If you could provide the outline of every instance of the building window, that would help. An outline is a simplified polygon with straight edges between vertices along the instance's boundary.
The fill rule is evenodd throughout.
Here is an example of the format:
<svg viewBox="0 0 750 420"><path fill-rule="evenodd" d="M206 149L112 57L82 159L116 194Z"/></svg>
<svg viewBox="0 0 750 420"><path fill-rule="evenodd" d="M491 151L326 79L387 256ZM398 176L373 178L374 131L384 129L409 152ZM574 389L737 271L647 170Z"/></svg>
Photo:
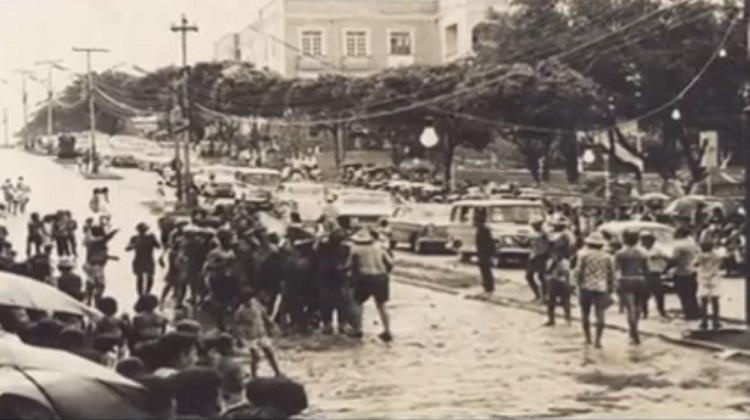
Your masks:
<svg viewBox="0 0 750 420"><path fill-rule="evenodd" d="M396 56L410 56L413 54L412 39L412 34L408 31L392 31L389 35L389 54Z"/></svg>
<svg viewBox="0 0 750 420"><path fill-rule="evenodd" d="M456 23L445 28L445 52L447 57L453 57L458 54L458 26Z"/></svg>
<svg viewBox="0 0 750 420"><path fill-rule="evenodd" d="M367 32L359 30L357 31L345 31L345 55L351 57L362 57L367 56Z"/></svg>
<svg viewBox="0 0 750 420"><path fill-rule="evenodd" d="M301 32L301 43L302 53L307 56L323 56L323 35L322 31L318 30L306 30Z"/></svg>

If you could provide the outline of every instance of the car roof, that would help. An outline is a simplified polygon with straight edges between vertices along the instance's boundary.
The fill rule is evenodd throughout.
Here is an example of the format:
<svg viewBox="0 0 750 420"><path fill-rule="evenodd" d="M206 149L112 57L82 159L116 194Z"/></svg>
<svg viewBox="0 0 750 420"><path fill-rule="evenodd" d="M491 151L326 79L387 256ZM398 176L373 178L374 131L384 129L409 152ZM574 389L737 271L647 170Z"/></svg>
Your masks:
<svg viewBox="0 0 750 420"><path fill-rule="evenodd" d="M541 207L541 203L537 201L533 201L520 199L490 199L488 200L462 200L452 203L453 206L472 206L476 207L499 206L537 206Z"/></svg>
<svg viewBox="0 0 750 420"><path fill-rule="evenodd" d="M614 221L605 223L600 226L600 229L605 230L625 230L629 229L652 230L676 230L671 226L657 222L643 221L639 221L630 220L626 221Z"/></svg>

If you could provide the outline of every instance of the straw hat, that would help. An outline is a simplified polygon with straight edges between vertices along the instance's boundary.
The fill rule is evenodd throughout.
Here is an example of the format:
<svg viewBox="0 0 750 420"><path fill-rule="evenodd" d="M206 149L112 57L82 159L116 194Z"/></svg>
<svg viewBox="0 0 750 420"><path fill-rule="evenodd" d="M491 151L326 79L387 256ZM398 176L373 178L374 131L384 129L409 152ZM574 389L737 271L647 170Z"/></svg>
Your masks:
<svg viewBox="0 0 750 420"><path fill-rule="evenodd" d="M351 241L356 244L368 244L374 242L374 238L368 229L361 229L351 236Z"/></svg>
<svg viewBox="0 0 750 420"><path fill-rule="evenodd" d="M593 246L598 246L602 247L606 245L606 241L600 232L594 232L588 236L584 241L586 245Z"/></svg>

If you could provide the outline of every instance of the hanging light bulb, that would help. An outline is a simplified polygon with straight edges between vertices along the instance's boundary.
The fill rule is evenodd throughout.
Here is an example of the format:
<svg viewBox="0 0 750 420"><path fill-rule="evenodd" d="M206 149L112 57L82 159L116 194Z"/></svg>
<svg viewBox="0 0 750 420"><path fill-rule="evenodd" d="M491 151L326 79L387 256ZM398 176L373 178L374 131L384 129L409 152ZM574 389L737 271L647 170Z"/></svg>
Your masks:
<svg viewBox="0 0 750 420"><path fill-rule="evenodd" d="M420 143L426 148L431 148L437 145L439 141L438 135L435 130L432 126L426 126L420 136Z"/></svg>
<svg viewBox="0 0 750 420"><path fill-rule="evenodd" d="M590 149L586 149L583 154L582 156L582 160L585 164L589 165L594 163L596 160L596 156L594 152Z"/></svg>
<svg viewBox="0 0 750 420"><path fill-rule="evenodd" d="M672 112L671 114L671 118L676 121L681 119L681 113L679 109L675 108Z"/></svg>
<svg viewBox="0 0 750 420"><path fill-rule="evenodd" d="M726 49L723 48L719 51L718 56L721 58L726 58L728 54L727 53Z"/></svg>

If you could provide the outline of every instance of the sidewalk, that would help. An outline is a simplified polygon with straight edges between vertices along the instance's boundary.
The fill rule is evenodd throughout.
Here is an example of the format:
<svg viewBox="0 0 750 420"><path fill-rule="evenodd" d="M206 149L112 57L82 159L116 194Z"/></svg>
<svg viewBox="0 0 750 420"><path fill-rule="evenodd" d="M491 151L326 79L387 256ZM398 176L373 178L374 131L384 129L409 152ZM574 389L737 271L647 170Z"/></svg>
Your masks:
<svg viewBox="0 0 750 420"><path fill-rule="evenodd" d="M398 260L394 274L395 281L442 292L462 296L466 299L487 301L496 304L540 313L539 323L546 321L546 307L531 300L532 296L525 282L523 270L506 270L496 271L496 290L493 296L489 298L480 297L482 290L479 284L478 268L470 265L436 264L418 262L409 258ZM652 300L649 307L649 318L641 320L640 329L644 336L656 337L674 343L716 351L726 351L727 347L704 340L698 340L691 338L698 326L697 322L683 321L680 317L679 302L676 296L668 295L665 302L670 319L662 319L658 314ZM725 279L723 287L722 311L725 327L742 328L744 324L744 281L740 279ZM619 313L619 306L616 302L607 312L607 328L627 332L627 321L624 313ZM574 321L580 320L577 305L577 298L572 299ZM562 318L562 310L558 309L558 323ZM469 286L468 278L473 277L473 285Z"/></svg>

